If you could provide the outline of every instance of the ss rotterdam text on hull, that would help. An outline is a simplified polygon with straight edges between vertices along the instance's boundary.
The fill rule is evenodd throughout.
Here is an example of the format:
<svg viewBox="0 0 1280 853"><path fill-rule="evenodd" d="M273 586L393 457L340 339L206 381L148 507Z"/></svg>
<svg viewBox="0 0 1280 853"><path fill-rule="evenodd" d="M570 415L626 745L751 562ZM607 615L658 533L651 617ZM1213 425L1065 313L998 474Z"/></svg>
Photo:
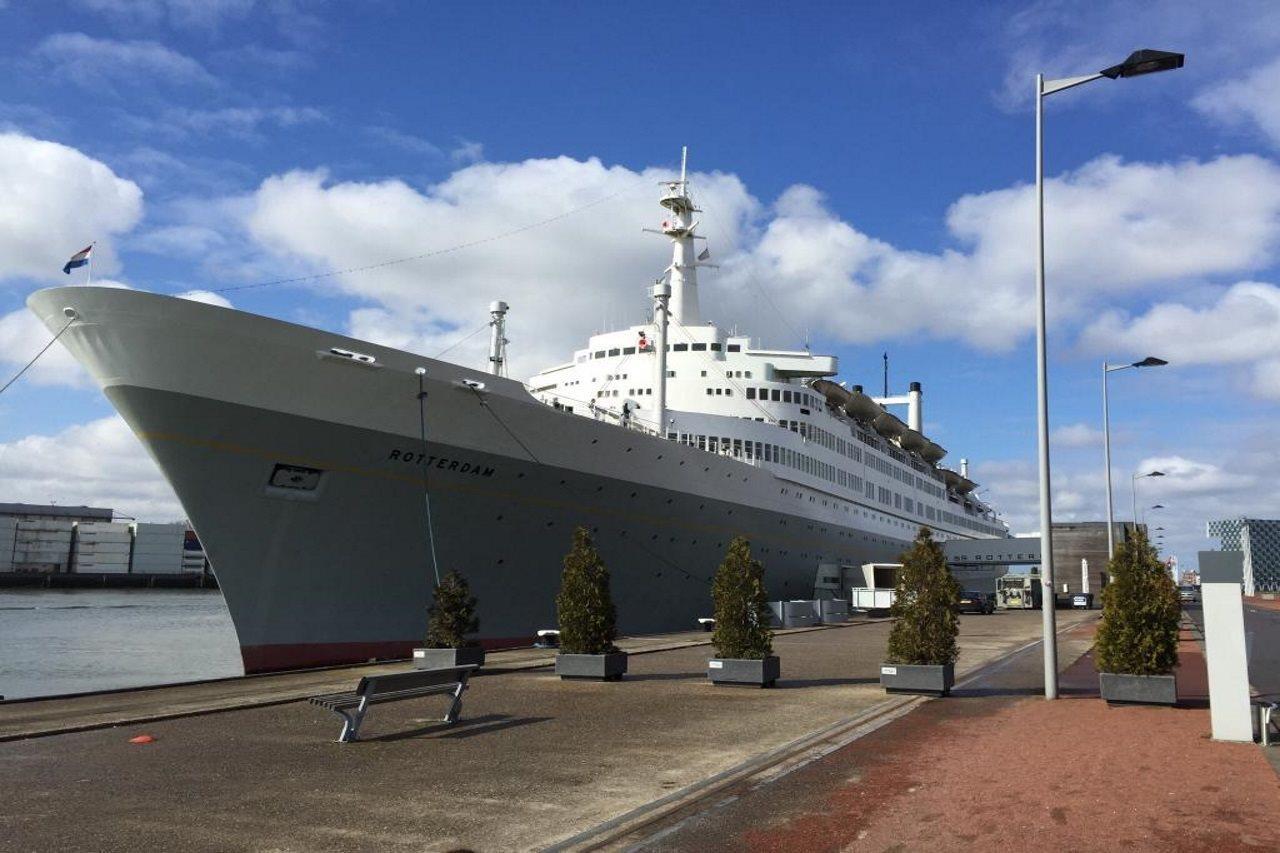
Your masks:
<svg viewBox="0 0 1280 853"><path fill-rule="evenodd" d="M682 167L680 179L662 185L662 233L673 243L673 262L652 290L652 314L645 323L593 336L567 363L544 370L524 384L506 377L505 302L492 303L491 371L485 372L246 312L127 289L67 286L34 293L28 305L85 366L161 467L200 536L225 596L248 672L406 656L423 638L436 573L456 568L467 577L480 602L481 640L489 646L527 644L538 629L553 626L561 562L576 525L589 528L612 574L620 631L631 634L690 629L710 611L709 581L731 537L745 534L763 563L771 598L846 596L863 563L893 561L923 523L944 539L1008 536L993 510L975 497L967 473L938 466L947 451L923 435L920 384L900 397L875 398L836 382L836 357L763 348L700 318L697 277L708 256L697 251L696 210ZM906 404L905 423L884 407Z"/></svg>

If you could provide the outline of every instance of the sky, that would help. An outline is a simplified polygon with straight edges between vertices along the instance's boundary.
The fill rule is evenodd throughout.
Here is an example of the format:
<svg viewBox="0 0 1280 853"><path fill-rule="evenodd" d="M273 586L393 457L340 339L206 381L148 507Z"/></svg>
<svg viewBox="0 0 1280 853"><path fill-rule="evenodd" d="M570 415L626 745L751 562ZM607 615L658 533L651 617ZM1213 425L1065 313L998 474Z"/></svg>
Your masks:
<svg viewBox="0 0 1280 853"><path fill-rule="evenodd" d="M657 182L674 176L683 144L716 269L700 277L704 316L772 345L839 355L842 379L877 389L887 351L893 392L923 382L926 433L960 457L1017 534L1037 530L1034 339L1034 79L1092 73L1143 47L1187 53L1183 70L1127 80L1102 80L1046 99L1046 223L1054 520L1100 520L1105 513L1101 435L1100 365L1162 356L1170 366L1110 375L1116 517L1130 518L1132 475L1160 469L1166 476L1139 480L1138 507L1183 567L1193 567L1209 518L1280 517L1280 141L1280 6L1239 1L1228 16L1197 2L873 3L706 2L701 4L337 2L290 0L0 0L0 364L6 380L50 339L23 304L32 290L85 280L60 271L70 254L95 240L94 281L196 298L387 344L481 366L489 301L508 301L511 369L520 379L566 359L591 333L644 321L647 287L670 261L667 241L641 231L661 222ZM172 490L105 399L59 344L0 399L0 500L109 506L126 515L159 521L184 517Z"/></svg>

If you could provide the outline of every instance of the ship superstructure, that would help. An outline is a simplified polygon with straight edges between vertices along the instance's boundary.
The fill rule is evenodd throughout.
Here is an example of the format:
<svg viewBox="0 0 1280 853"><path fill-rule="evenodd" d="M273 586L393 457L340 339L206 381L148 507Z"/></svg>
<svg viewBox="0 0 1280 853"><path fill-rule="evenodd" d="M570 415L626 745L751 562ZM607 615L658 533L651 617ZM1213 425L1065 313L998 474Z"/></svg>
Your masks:
<svg viewBox="0 0 1280 853"><path fill-rule="evenodd" d="M506 377L505 302L494 302L490 373L212 304L115 288L61 287L32 294L30 306L89 372L161 467L189 515L224 593L248 672L404 656L423 639L433 585L444 570L462 570L479 600L480 639L491 645L527 643L539 629L553 626L561 563L575 526L587 526L611 571L620 629L631 634L686 629L710 611L710 580L732 536L746 535L766 567L767 591L776 599L842 596L863 563L893 561L924 523L946 538L1004 537L1007 531L965 475L938 466L946 451L922 434L922 392L917 384L903 397L876 399L834 381L835 357L768 349L700 318L696 276L708 258L698 250L697 212L683 173L662 188L663 233L673 244L672 264L651 291L653 315L630 329L597 334L567 362L522 383ZM884 406L907 403L906 423Z"/></svg>

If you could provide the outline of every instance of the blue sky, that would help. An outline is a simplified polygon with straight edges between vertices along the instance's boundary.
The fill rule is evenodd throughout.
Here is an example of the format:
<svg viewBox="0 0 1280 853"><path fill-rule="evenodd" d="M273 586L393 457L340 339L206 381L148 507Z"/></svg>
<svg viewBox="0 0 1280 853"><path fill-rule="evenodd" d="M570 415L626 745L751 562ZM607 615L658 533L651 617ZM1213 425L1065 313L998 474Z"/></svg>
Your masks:
<svg viewBox="0 0 1280 853"><path fill-rule="evenodd" d="M225 294L236 307L434 353L482 323L491 298L512 302L513 369L523 376L563 357L592 330L642 319L644 286L667 264L667 247L639 231L659 219L654 181L673 170L686 143L719 272L703 276L705 314L781 345L811 344L841 356L844 379L878 387L881 351L890 351L892 384L925 383L927 430L972 469L1017 532L1035 529L1031 230L1032 78L1092 72L1143 46L1187 52L1187 67L1173 74L1090 85L1047 101L1052 393L1058 519L1101 517L1099 362L1161 354L1172 366L1112 377L1117 504L1127 516L1129 474L1159 466L1171 476L1144 485L1144 503L1164 502L1170 550L1192 564L1210 515L1280 516L1274 420L1280 399L1280 162L1280 13L1271 3L1239 4L1229 20L1194 3L976 4L707 3L699 5L93 0L0 3L0 224L0 367L6 376L46 341L21 307L31 289L66 282L59 267L74 250L98 239L96 276L163 293L205 291L374 263L485 238L592 203L592 207L521 235L387 270ZM170 517L182 511L105 401L65 357L55 353L0 399L0 488L3 499L106 503L129 515Z"/></svg>

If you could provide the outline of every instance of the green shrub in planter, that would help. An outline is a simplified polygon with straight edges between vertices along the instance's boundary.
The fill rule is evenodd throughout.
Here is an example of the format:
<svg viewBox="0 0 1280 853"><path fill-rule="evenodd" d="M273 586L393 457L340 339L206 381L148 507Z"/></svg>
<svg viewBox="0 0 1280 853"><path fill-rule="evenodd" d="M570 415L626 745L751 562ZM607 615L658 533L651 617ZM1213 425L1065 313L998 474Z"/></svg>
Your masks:
<svg viewBox="0 0 1280 853"><path fill-rule="evenodd" d="M898 575L895 598L889 614L895 619L888 642L888 662L899 664L942 665L954 664L958 654L957 637L958 621L955 609L958 602L959 587L946 563L941 547L935 542L928 527L921 527L912 547L902 555L902 568Z"/></svg>
<svg viewBox="0 0 1280 853"><path fill-rule="evenodd" d="M749 541L742 536L731 540L727 553L714 578L713 590L715 629L711 639L719 658L763 660L772 654L771 614L763 579L764 565L751 557Z"/></svg>
<svg viewBox="0 0 1280 853"><path fill-rule="evenodd" d="M881 667L881 683L888 692L919 693L943 696L948 694L954 682L954 663L958 655L957 643L958 619L955 609L959 598L959 586L951 574L941 549L928 528L922 526L912 547L901 556L902 568L898 575L894 602L889 613L894 619L889 638L886 664Z"/></svg>
<svg viewBox="0 0 1280 853"><path fill-rule="evenodd" d="M585 528L579 527L574 532L571 551L564 557L561 587L556 602L560 635L560 651L562 655L599 655L616 653L616 609L611 597L609 573Z"/></svg>
<svg viewBox="0 0 1280 853"><path fill-rule="evenodd" d="M1121 543L1108 567L1111 581L1102 591L1103 615L1096 637L1095 658L1099 672L1145 676L1170 675L1178 664L1178 627L1180 616L1178 592L1166 566L1162 563L1140 529L1136 536Z"/></svg>
<svg viewBox="0 0 1280 853"><path fill-rule="evenodd" d="M464 577L456 571L451 571L443 577L434 590L434 597L429 613L426 647L413 650L414 666L421 669L437 669L468 665L483 666L486 652L466 636L479 630L479 621L475 616L476 602Z"/></svg>
<svg viewBox="0 0 1280 853"><path fill-rule="evenodd" d="M434 589L434 600L430 608L426 646L430 648L458 648L476 644L466 638L468 634L473 634L479 630L479 621L475 614L477 601L470 593L469 585L464 577L455 570L445 575Z"/></svg>

